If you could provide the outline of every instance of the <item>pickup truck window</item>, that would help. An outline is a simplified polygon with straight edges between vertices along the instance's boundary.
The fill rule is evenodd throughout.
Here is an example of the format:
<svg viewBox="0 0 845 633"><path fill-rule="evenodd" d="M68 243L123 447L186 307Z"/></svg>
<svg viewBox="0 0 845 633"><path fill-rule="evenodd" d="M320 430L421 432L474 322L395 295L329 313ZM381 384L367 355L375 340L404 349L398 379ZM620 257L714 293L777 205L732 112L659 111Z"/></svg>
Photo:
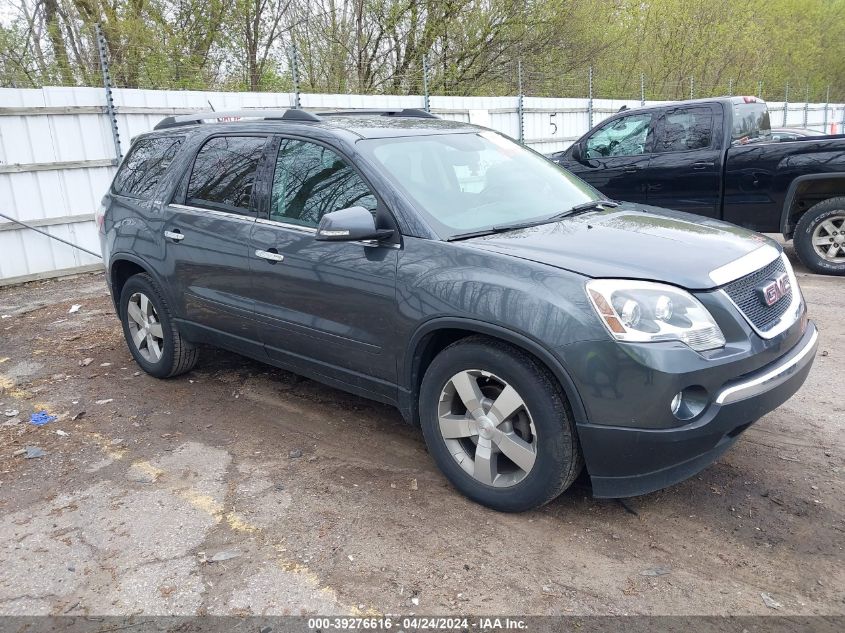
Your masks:
<svg viewBox="0 0 845 633"><path fill-rule="evenodd" d="M772 140L771 127L767 105L763 102L738 103L733 105L732 144L742 144L753 141Z"/></svg>
<svg viewBox="0 0 845 633"><path fill-rule="evenodd" d="M656 144L655 151L660 153L677 152L709 148L712 140L713 115L710 109L698 107L672 110L664 116Z"/></svg>
<svg viewBox="0 0 845 633"><path fill-rule="evenodd" d="M615 156L634 156L646 153L646 146L653 115L649 113L642 113L625 116L615 119L601 127L591 136L586 140L586 154L588 158L599 158Z"/></svg>

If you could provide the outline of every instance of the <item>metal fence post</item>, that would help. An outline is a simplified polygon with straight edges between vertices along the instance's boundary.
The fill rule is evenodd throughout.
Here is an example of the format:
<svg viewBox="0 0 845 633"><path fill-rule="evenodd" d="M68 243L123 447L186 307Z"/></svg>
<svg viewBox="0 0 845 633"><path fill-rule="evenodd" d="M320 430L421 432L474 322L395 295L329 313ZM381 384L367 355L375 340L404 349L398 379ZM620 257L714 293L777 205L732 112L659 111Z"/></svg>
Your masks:
<svg viewBox="0 0 845 633"><path fill-rule="evenodd" d="M299 78L298 59L297 49L295 42L292 42L291 47L291 67L294 96L294 109L301 109Z"/></svg>
<svg viewBox="0 0 845 633"><path fill-rule="evenodd" d="M763 91L763 81L761 80L759 81L758 82L758 91L757 95L759 99L762 99Z"/></svg>
<svg viewBox="0 0 845 633"><path fill-rule="evenodd" d="M810 91L809 84L807 84L806 88L804 109L803 110L803 127L806 128L808 124L808 113L809 105Z"/></svg>
<svg viewBox="0 0 845 633"><path fill-rule="evenodd" d="M429 68L427 59L427 55L423 55L422 63L423 65L423 79L424 101L424 109L426 112L430 111L429 79Z"/></svg>
<svg viewBox="0 0 845 633"><path fill-rule="evenodd" d="M588 78L588 121L589 129L592 129L593 125L594 114L593 109L593 67L589 65Z"/></svg>
<svg viewBox="0 0 845 633"><path fill-rule="evenodd" d="M729 80L728 92L728 96L732 97L733 95L733 80L731 77Z"/></svg>
<svg viewBox="0 0 845 633"><path fill-rule="evenodd" d="M122 160L122 151L113 98L111 81L107 55L106 42L103 32L98 22L95 27L98 44L99 59L106 99L106 112L109 119L115 151L116 161Z"/></svg>
<svg viewBox="0 0 845 633"><path fill-rule="evenodd" d="M692 99L694 98L694 78L692 75L690 78L690 94L689 98Z"/></svg>
<svg viewBox="0 0 845 633"><path fill-rule="evenodd" d="M787 127L787 120L789 104L789 82L786 82L785 91L784 105L783 114L783 127Z"/></svg>
<svg viewBox="0 0 845 633"><path fill-rule="evenodd" d="M824 108L823 131L825 134L829 134L828 127L828 113L830 97L830 85L827 86L825 105Z"/></svg>
<svg viewBox="0 0 845 633"><path fill-rule="evenodd" d="M520 143L524 143L524 105L523 84L522 65L521 60L518 60L518 102L517 106L518 120L518 139Z"/></svg>
<svg viewBox="0 0 845 633"><path fill-rule="evenodd" d="M640 82L640 94L641 98L640 100L641 106L645 106L645 82L644 73L641 73Z"/></svg>

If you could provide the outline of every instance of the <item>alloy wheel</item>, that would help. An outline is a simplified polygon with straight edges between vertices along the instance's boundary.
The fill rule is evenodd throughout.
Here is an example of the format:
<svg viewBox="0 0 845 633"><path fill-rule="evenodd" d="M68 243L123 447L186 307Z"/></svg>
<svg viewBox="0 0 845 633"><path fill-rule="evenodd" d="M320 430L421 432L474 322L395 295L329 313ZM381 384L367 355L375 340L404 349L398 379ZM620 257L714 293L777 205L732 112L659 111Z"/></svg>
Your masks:
<svg viewBox="0 0 845 633"><path fill-rule="evenodd" d="M438 405L438 418L439 430L450 453L463 470L480 483L495 487L510 487L522 481L533 468L537 457L538 440L535 427L526 403L513 386L494 374L482 370L472 369L456 373L443 387Z"/></svg>
<svg viewBox="0 0 845 633"><path fill-rule="evenodd" d="M148 296L138 291L130 296L127 308L128 327L133 344L144 359L151 363L157 363L162 357L164 346L164 342L162 326L155 308Z"/></svg>
<svg viewBox="0 0 845 633"><path fill-rule="evenodd" d="M826 219L817 225L814 230L812 236L812 245L818 255L825 260L834 263L845 263L845 213L839 215L835 215Z"/></svg>

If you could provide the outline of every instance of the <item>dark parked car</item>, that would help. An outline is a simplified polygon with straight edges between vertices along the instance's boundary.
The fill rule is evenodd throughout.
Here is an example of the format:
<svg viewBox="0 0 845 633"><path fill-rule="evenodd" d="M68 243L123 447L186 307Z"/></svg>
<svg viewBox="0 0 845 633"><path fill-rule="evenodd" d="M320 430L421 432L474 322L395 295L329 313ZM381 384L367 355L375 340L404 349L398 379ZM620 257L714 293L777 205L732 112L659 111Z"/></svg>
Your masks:
<svg viewBox="0 0 845 633"><path fill-rule="evenodd" d="M686 101L619 112L597 126L565 151L552 155L551 159L591 184L610 198L681 210L731 222L761 232L779 232L793 241L801 261L815 272L845 276L845 135L801 138L791 143L773 143L767 105L753 97L724 98Z"/></svg>
<svg viewBox="0 0 845 633"><path fill-rule="evenodd" d="M192 369L201 343L219 346L398 408L407 421L420 426L433 459L457 488L477 502L508 512L532 508L555 498L575 480L585 463L597 497L641 495L689 477L721 455L750 424L791 397L805 380L815 355L818 336L789 263L776 242L736 226L683 213L605 201L592 187L530 150L491 130L435 118L421 111L320 115L293 110L277 112L211 113L166 119L135 141L105 197L99 222L110 287L131 353L145 371L163 379Z"/></svg>
<svg viewBox="0 0 845 633"><path fill-rule="evenodd" d="M771 136L773 141L792 141L807 137L814 137L825 136L825 132L821 132L808 128L771 128Z"/></svg>

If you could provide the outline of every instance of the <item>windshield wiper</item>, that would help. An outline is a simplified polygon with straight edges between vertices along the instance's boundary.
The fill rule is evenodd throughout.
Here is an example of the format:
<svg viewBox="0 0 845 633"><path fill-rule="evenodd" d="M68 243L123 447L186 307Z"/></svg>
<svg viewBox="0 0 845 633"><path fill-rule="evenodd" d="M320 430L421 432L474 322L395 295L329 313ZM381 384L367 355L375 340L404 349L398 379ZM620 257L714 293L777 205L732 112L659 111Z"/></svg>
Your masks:
<svg viewBox="0 0 845 633"><path fill-rule="evenodd" d="M489 228L471 232L455 234L446 239L446 241L454 241L485 236L528 228L548 223L548 219L544 219L527 222L502 225L496 225Z"/></svg>
<svg viewBox="0 0 845 633"><path fill-rule="evenodd" d="M620 203L619 202L607 199L598 199L576 205L564 211L554 215L547 219L546 221L553 221L598 209L619 207Z"/></svg>
<svg viewBox="0 0 845 633"><path fill-rule="evenodd" d="M553 215L547 218L520 223L516 223L507 225L499 225L488 228L470 232L456 234L446 238L446 241L455 241L480 237L537 226L550 223L563 218L568 217L592 210L607 207L611 208L619 206L620 203L612 200L603 199L599 199L576 205L567 210Z"/></svg>
<svg viewBox="0 0 845 633"><path fill-rule="evenodd" d="M491 235L507 231L514 230L526 227L519 225L514 225L512 226L496 226L485 229L463 233L459 233L449 237L444 241L455 241Z"/></svg>

